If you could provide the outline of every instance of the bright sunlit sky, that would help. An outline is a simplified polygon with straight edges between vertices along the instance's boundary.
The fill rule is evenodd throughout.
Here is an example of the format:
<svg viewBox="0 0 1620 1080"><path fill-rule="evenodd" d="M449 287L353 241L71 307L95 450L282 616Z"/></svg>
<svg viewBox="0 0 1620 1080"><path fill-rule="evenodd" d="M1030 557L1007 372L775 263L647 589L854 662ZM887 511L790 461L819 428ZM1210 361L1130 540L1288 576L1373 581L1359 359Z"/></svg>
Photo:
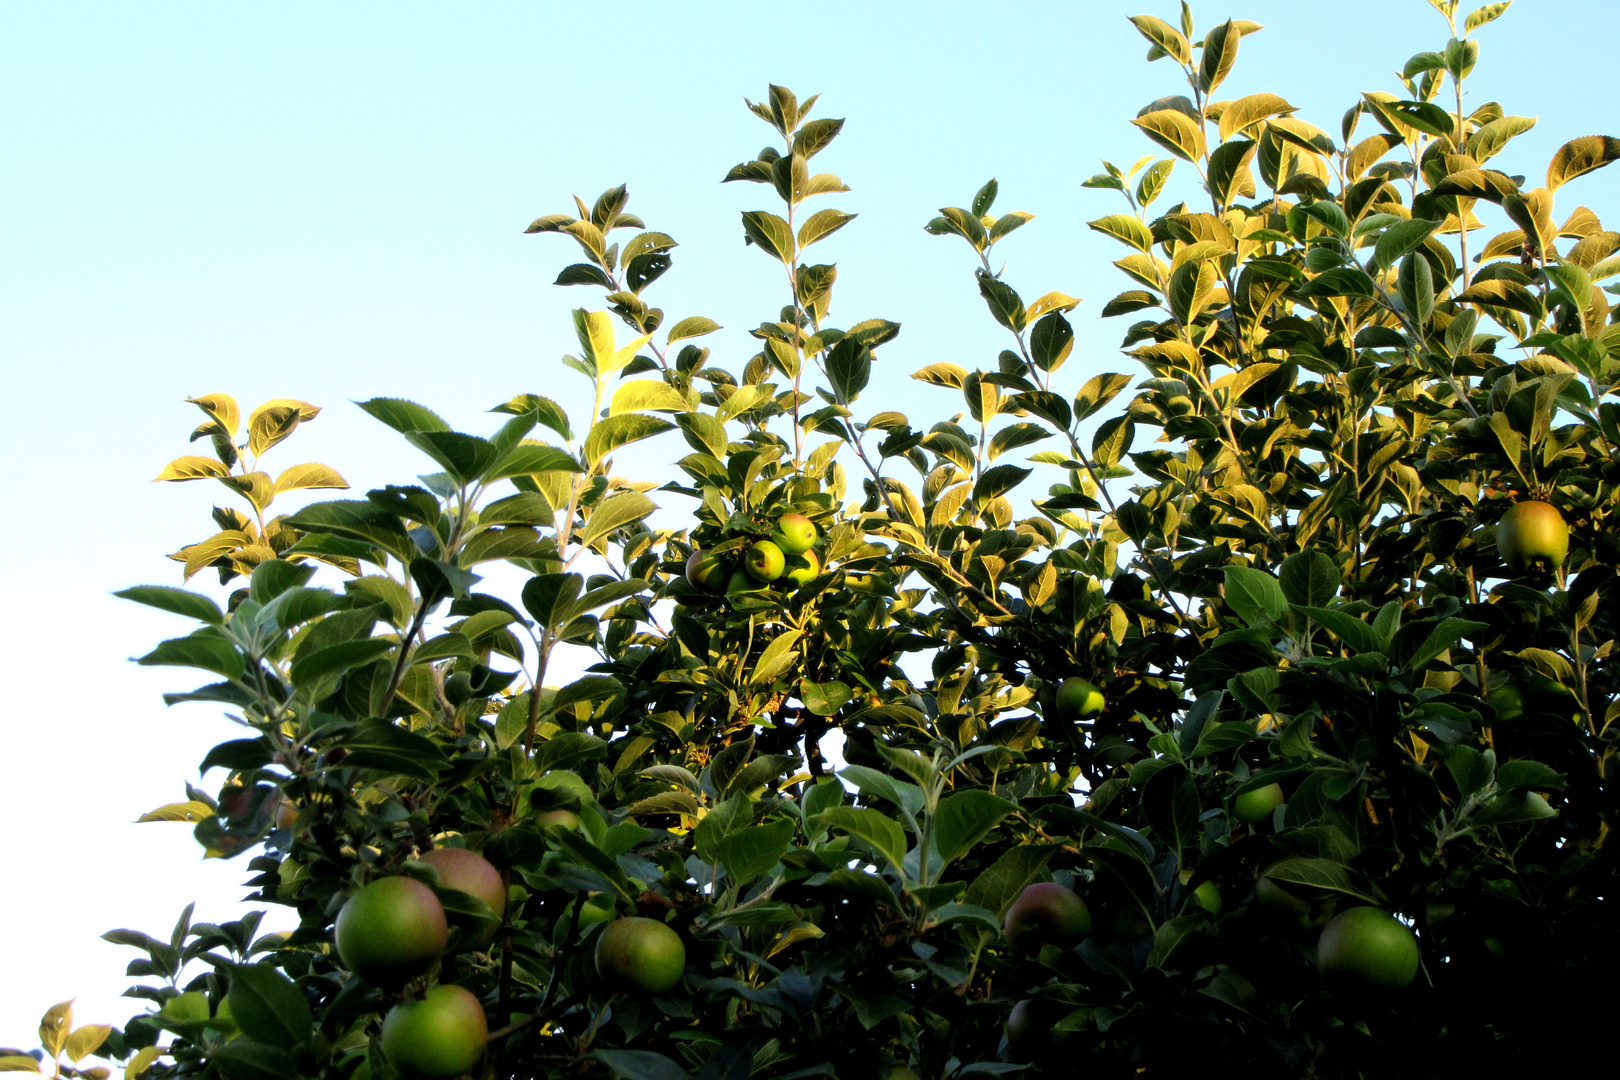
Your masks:
<svg viewBox="0 0 1620 1080"><path fill-rule="evenodd" d="M581 412L582 380L556 363L574 344L568 309L599 302L600 290L549 284L578 251L565 237L521 235L530 220L628 182L631 211L679 241L674 268L646 294L674 320L699 313L722 322L711 361L737 372L755 348L744 330L775 315L786 298L778 266L742 243L739 211L780 207L769 188L717 181L774 137L741 103L776 82L822 98L815 115L848 117L843 136L815 161L854 189L819 202L861 215L814 254L840 266L831 324L884 316L904 329L883 351L869 398L933 422L961 404L904 376L935 360L989 368L1007 341L978 298L968 246L921 229L942 205L965 205L985 179L1000 178L997 212L1028 210L1040 216L996 250L1026 301L1055 288L1080 297L1075 353L1057 382L1069 394L1099 370L1133 371L1116 347L1129 320L1098 321L1103 302L1130 284L1107 263L1125 253L1084 222L1124 208L1116 193L1080 189L1104 156L1125 166L1154 148L1127 123L1144 103L1186 89L1170 62L1143 64L1146 45L1124 17L1145 11L1176 21L1172 3L637 3L80 3L67 0L0 0L0 366L12 405L0 435L0 462L14 487L8 528L0 532L0 639L12 673L2 700L6 774L0 808L0 1046L35 1047L37 1018L51 1003L78 996L78 1020L122 1023L142 1005L118 998L131 952L97 940L114 926L165 935L189 899L210 922L237 916L247 860L203 863L185 825L131 824L141 812L181 798L206 748L239 732L206 704L165 709L159 696L209 679L127 662L191 624L111 597L131 583L180 583L180 567L162 556L213 532L207 508L230 498L223 488L149 483L201 418L185 397L230 392L248 409L270 396L301 397L327 410L266 460L272 472L307 459L337 467L359 491L427 471L428 462L350 403L377 395L418 398L469 432L493 430L487 408L523 391L545 393ZM1338 140L1340 118L1361 90L1399 90L1392 74L1412 53L1445 45L1445 22L1422 0L1372 0L1352 6L1249 0L1229 10L1200 3L1198 35L1229 15L1263 22L1218 97L1277 91ZM1467 100L1542 119L1494 163L1538 182L1553 149L1575 135L1620 133L1591 73L1608 70L1611 2L1523 0L1487 29ZM1560 192L1560 217L1578 201L1611 214L1620 171L1603 171ZM616 471L643 476L686 451L658 441ZM1161 206L1194 193L1181 168Z"/></svg>

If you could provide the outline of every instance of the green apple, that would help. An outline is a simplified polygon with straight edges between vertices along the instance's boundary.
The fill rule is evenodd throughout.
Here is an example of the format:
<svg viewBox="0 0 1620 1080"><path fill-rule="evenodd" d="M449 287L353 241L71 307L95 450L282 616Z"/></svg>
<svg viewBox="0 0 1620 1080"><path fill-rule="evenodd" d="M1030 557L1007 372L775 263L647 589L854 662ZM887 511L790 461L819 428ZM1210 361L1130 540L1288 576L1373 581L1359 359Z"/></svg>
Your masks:
<svg viewBox="0 0 1620 1080"><path fill-rule="evenodd" d="M1078 719L1088 719L1098 715L1105 709L1106 701L1099 688L1087 680L1075 676L1064 680L1057 690L1056 699L1059 710L1068 717Z"/></svg>
<svg viewBox="0 0 1620 1080"><path fill-rule="evenodd" d="M784 553L800 553L808 551L815 545L818 534L816 526L803 513L788 513L779 519L770 538Z"/></svg>
<svg viewBox="0 0 1620 1080"><path fill-rule="evenodd" d="M1488 692L1486 702L1495 710L1497 722L1505 722L1523 718L1525 714L1525 701L1522 693L1518 687L1510 683L1506 683Z"/></svg>
<svg viewBox="0 0 1620 1080"><path fill-rule="evenodd" d="M1413 983L1420 965L1420 949L1416 937L1410 929L1391 915L1375 907L1356 907L1338 914L1324 928L1317 946L1318 966L1324 977L1386 990L1404 989Z"/></svg>
<svg viewBox="0 0 1620 1080"><path fill-rule="evenodd" d="M1244 792L1233 799L1232 807L1233 815L1246 824L1257 825L1270 819L1275 809L1285 801L1285 795L1280 784L1274 783Z"/></svg>
<svg viewBox="0 0 1620 1080"><path fill-rule="evenodd" d="M739 569L732 572L728 581L726 595L730 600L751 599L768 595L766 584L758 580L746 570Z"/></svg>
<svg viewBox="0 0 1620 1080"><path fill-rule="evenodd" d="M790 583L795 588L801 588L821 573L821 563L814 550L806 550L801 553L786 554L786 566L783 581Z"/></svg>
<svg viewBox="0 0 1620 1080"><path fill-rule="evenodd" d="M349 898L337 916L334 936L336 948L344 965L367 982L382 986L400 984L427 971L445 950L448 942L448 925L443 907L430 887L414 879L396 875L374 881Z"/></svg>
<svg viewBox="0 0 1620 1080"><path fill-rule="evenodd" d="M1090 913L1083 900L1071 890L1055 882L1039 882L1026 887L1008 908L1004 918L1004 930L1012 947L1018 952L1038 952L1041 946L1048 943L1064 947L1075 944L1091 930L1092 921Z"/></svg>
<svg viewBox="0 0 1620 1080"><path fill-rule="evenodd" d="M667 991L680 982L685 968L685 947L678 933L664 923L644 917L634 916L617 919L605 927L598 938L595 950L597 972L604 982L618 989L657 994Z"/></svg>
<svg viewBox="0 0 1620 1080"><path fill-rule="evenodd" d="M709 593L716 594L723 592L728 578L724 557L713 552L695 549L687 560L685 568L685 577L693 587Z"/></svg>
<svg viewBox="0 0 1620 1080"><path fill-rule="evenodd" d="M488 1041L487 1017L477 997L460 986L441 984L430 989L421 1000L404 1002L391 1008L384 1021L381 1034L382 1047L390 1063L404 1075L432 1080L452 1080L471 1070L478 1061Z"/></svg>
<svg viewBox="0 0 1620 1080"><path fill-rule="evenodd" d="M1514 504L1497 525L1496 540L1498 554L1510 570L1519 574L1542 565L1551 570L1560 568L1568 554L1570 529L1557 508L1544 501L1528 500Z"/></svg>
<svg viewBox="0 0 1620 1080"><path fill-rule="evenodd" d="M768 540L762 540L754 543L745 553L744 564L747 571L755 580L766 583L774 581L782 575L785 569L785 554L779 546Z"/></svg>

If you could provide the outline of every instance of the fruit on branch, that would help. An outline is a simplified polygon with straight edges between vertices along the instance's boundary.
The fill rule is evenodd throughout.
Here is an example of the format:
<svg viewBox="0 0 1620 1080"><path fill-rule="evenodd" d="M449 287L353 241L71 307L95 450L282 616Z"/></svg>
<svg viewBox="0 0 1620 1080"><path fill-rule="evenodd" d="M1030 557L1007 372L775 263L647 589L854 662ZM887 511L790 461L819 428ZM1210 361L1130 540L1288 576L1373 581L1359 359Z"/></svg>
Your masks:
<svg viewBox="0 0 1620 1080"><path fill-rule="evenodd" d="M657 994L669 990L680 982L685 966L685 947L678 933L664 923L646 917L632 916L618 919L606 926L597 940L594 957L598 973L604 982L618 989Z"/></svg>
<svg viewBox="0 0 1620 1080"><path fill-rule="evenodd" d="M1285 801L1285 795L1279 783L1274 783L1241 793L1232 800L1233 813L1240 821L1252 826L1270 819L1275 809Z"/></svg>
<svg viewBox="0 0 1620 1080"><path fill-rule="evenodd" d="M535 820L539 826L555 826L566 829L578 829L581 823L580 819L574 811L565 808L545 811L538 814Z"/></svg>
<svg viewBox="0 0 1620 1080"><path fill-rule="evenodd" d="M376 880L352 896L338 914L335 930L336 949L345 966L369 983L386 986L401 983L427 971L445 950L448 940L448 927L444 909L430 887L409 877L397 876Z"/></svg>
<svg viewBox="0 0 1620 1080"><path fill-rule="evenodd" d="M718 594L724 591L728 577L724 557L713 552L695 549L686 561L685 572L686 579L693 587L712 594Z"/></svg>
<svg viewBox="0 0 1620 1080"><path fill-rule="evenodd" d="M483 1052L488 1040L487 1017L477 997L460 986L441 984L428 991L420 1001L408 1001L392 1007L384 1020L381 1036L382 1046L390 1063L403 1074L428 1080L451 1080L471 1070Z"/></svg>
<svg viewBox="0 0 1620 1080"><path fill-rule="evenodd" d="M771 582L782 576L785 569L785 555L783 549L769 540L762 540L754 543L745 553L744 564L747 571L755 580L766 583Z"/></svg>
<svg viewBox="0 0 1620 1080"><path fill-rule="evenodd" d="M778 521L771 536L770 540L785 553L794 554L807 552L815 545L818 535L817 527L804 515L796 512L784 515Z"/></svg>
<svg viewBox="0 0 1620 1080"><path fill-rule="evenodd" d="M748 570L739 569L731 573L726 589L726 597L734 601L768 595L767 584L755 578Z"/></svg>
<svg viewBox="0 0 1620 1080"><path fill-rule="evenodd" d="M1389 914L1375 907L1356 907L1343 912L1332 919L1323 930L1317 946L1318 967L1325 977L1383 989L1404 989L1414 981L1420 964L1420 948L1412 930Z"/></svg>
<svg viewBox="0 0 1620 1080"><path fill-rule="evenodd" d="M1255 899L1258 906L1272 914L1284 918L1302 930L1321 930L1333 916L1338 901L1332 896L1294 891L1305 887L1282 883L1268 875L1274 872L1286 876L1289 864L1297 860L1285 859L1271 865L1257 880L1255 886Z"/></svg>
<svg viewBox="0 0 1620 1080"><path fill-rule="evenodd" d="M1013 949L1020 952L1038 952L1043 944L1052 944L1064 947L1074 944L1090 932L1092 924L1091 914L1083 900L1073 891L1055 882L1039 882L1026 887L1008 908L1004 918L1004 930Z"/></svg>
<svg viewBox="0 0 1620 1080"><path fill-rule="evenodd" d="M446 847L432 850L419 857L418 861L432 867L438 872L440 883L443 887L462 891L482 901L494 911L497 917L504 916L507 897L507 890L499 871L487 860L477 853L465 849Z"/></svg>
<svg viewBox="0 0 1620 1080"><path fill-rule="evenodd" d="M1569 529L1560 512L1549 503L1537 500L1517 502L1503 517L1497 526L1496 541L1499 556L1512 572L1521 573L1544 564L1547 570L1556 570L1562 566L1568 553Z"/></svg>
<svg viewBox="0 0 1620 1080"><path fill-rule="evenodd" d="M800 553L786 555L786 566L783 580L796 588L801 588L821 573L820 561L815 551L806 550Z"/></svg>
<svg viewBox="0 0 1620 1080"><path fill-rule="evenodd" d="M1105 709L1106 701L1099 688L1087 680L1076 677L1066 678L1060 685L1056 695L1057 704L1061 713L1070 718L1077 719L1088 719L1098 715Z"/></svg>

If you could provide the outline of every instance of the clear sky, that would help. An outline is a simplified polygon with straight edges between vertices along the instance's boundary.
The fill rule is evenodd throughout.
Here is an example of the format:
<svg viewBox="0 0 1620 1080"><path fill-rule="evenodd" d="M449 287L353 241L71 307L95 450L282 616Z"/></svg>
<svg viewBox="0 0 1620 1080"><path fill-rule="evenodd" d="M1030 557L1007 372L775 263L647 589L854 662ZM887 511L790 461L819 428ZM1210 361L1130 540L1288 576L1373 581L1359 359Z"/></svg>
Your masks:
<svg viewBox="0 0 1620 1080"><path fill-rule="evenodd" d="M186 826L130 824L142 811L180 798L206 748L237 732L210 706L163 707L158 695L206 680L127 662L188 624L111 598L115 588L180 579L163 554L212 532L206 513L224 489L148 483L201 418L184 398L223 390L250 407L271 396L305 398L327 411L276 452L275 468L313 459L340 469L357 488L407 480L427 462L349 403L379 395L419 398L471 432L490 430L489 406L530 390L577 403L578 378L555 362L575 345L567 312L601 294L549 284L574 253L570 240L521 235L531 219L628 182L633 212L679 241L674 269L647 294L674 319L700 313L724 323L712 360L737 372L754 348L745 333L784 303L779 269L742 241L738 211L773 208L773 192L718 179L772 140L741 102L776 82L823 97L816 114L848 118L843 136L816 161L854 189L824 202L862 216L816 251L840 266L831 323L881 316L903 324L869 392L931 421L961 406L904 376L939 359L990 369L1005 340L978 300L967 246L921 230L941 205L964 204L993 175L1003 192L995 210L1030 210L1040 217L996 249L1026 300L1056 288L1080 297L1075 354L1059 381L1070 392L1098 370L1133 371L1116 349L1126 323L1095 316L1128 282L1107 264L1123 253L1084 222L1122 208L1113 193L1080 189L1102 156L1124 165L1153 149L1127 122L1147 101L1186 89L1167 62L1150 65L1126 14L1178 15L1171 3L617 3L106 3L0 0L0 368L11 402L0 442L13 507L0 537L0 639L11 673L2 699L5 776L0 802L0 1045L34 1047L38 1014L77 994L80 1019L122 1023L139 1003L116 1000L131 953L96 939L119 925L164 935L188 899L208 921L234 916L246 861L203 863ZM1445 24L1424 0L1373 0L1348 6L1251 0L1229 9L1197 4L1198 35L1229 15L1264 22L1220 96L1277 91L1337 139L1340 118L1361 90L1399 90L1392 74L1412 53L1444 46ZM1505 170L1540 177L1554 148L1575 135L1620 133L1591 75L1609 68L1611 2L1524 0L1484 31L1469 107L1494 99L1541 122L1504 155ZM1620 186L1620 170L1605 170L1569 189L1603 216ZM1188 174L1177 175L1171 193L1191 197Z"/></svg>

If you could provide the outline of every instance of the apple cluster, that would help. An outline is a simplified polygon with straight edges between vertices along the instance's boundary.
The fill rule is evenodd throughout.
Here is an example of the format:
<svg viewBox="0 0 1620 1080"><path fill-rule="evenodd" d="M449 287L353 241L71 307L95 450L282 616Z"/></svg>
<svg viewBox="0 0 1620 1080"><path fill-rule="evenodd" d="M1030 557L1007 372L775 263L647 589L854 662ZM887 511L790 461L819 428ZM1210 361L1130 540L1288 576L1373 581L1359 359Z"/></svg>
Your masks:
<svg viewBox="0 0 1620 1080"><path fill-rule="evenodd" d="M334 938L340 960L358 977L379 987L395 988L429 972L449 946L449 926L444 907L434 890L416 878L400 875L375 880L351 896L337 916ZM462 987L444 983L428 989L419 999L408 999L394 1006L384 1019L380 1042L390 1062L403 1074L433 1080L449 1080L470 1070L482 1054L488 1038L487 1018L477 997ZM507 893L500 874L484 857L463 848L440 848L424 853L418 861L436 871L441 888L459 891L483 902L499 918L504 916ZM479 938L486 941L493 931L492 925Z"/></svg>
<svg viewBox="0 0 1620 1080"><path fill-rule="evenodd" d="M698 590L712 594L724 594L734 599L757 595L769 586L802 588L822 572L822 558L816 549L820 536L816 525L802 513L792 512L780 516L767 537L756 540L742 552L741 566L732 566L726 554L695 547L686 564L685 575L688 583Z"/></svg>

